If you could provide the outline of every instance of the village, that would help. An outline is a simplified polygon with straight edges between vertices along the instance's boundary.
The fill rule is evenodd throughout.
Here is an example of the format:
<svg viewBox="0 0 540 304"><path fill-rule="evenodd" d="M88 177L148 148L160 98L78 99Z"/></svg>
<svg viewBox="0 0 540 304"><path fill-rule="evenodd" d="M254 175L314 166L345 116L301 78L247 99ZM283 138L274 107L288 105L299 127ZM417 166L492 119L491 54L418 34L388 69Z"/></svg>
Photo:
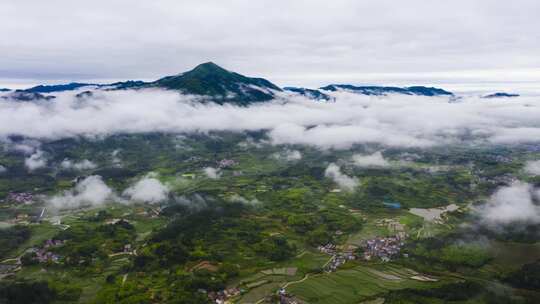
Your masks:
<svg viewBox="0 0 540 304"><path fill-rule="evenodd" d="M218 304L223 304L225 303L232 298L237 296L241 294L241 290L235 287L236 288L230 288L226 289L216 292L208 292L207 294L209 299L215 303ZM203 290L202 290L202 292L207 292Z"/></svg>
<svg viewBox="0 0 540 304"><path fill-rule="evenodd" d="M21 266L25 265L38 263L40 264L55 263L59 263L61 256L55 253L52 249L63 245L66 241L58 240L48 239L39 247L32 247L25 250L23 254L15 258L7 259L0 263L0 278L3 278L12 275L21 269Z"/></svg>
<svg viewBox="0 0 540 304"><path fill-rule="evenodd" d="M61 257L50 249L64 245L65 241L59 240L47 239L41 247L37 247L29 248L23 256L29 256L31 260L40 263L58 263ZM32 261L27 261L30 262Z"/></svg>
<svg viewBox="0 0 540 304"><path fill-rule="evenodd" d="M335 272L341 266L347 262L359 259L370 261L374 259L378 259L383 262L388 262L392 259L398 256L404 244L404 240L408 237L404 225L393 219L380 219L375 222L376 226L388 228L389 231L396 234L389 236L378 236L370 239L364 240L360 246L350 245L336 245L331 243L321 246L316 247L318 251L332 256L324 268L324 272Z"/></svg>
<svg viewBox="0 0 540 304"><path fill-rule="evenodd" d="M21 193L13 192L9 192L6 198L5 199L6 202L11 203L22 204L31 202L34 200L34 196L32 193L26 192L19 192Z"/></svg>
<svg viewBox="0 0 540 304"><path fill-rule="evenodd" d="M387 262L398 255L401 249L404 244L403 239L398 235L388 237L377 237L373 239L367 240L364 247L363 258L368 261L374 259L372 258L377 258L384 262Z"/></svg>

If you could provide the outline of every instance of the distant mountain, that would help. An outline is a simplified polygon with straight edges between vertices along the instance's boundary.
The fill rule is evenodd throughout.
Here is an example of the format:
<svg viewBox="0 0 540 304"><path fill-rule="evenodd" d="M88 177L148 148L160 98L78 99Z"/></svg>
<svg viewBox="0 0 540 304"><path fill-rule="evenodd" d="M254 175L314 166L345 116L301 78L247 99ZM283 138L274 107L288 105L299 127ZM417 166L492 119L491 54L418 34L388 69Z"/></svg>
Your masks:
<svg viewBox="0 0 540 304"><path fill-rule="evenodd" d="M86 90L88 91L84 91L75 95L75 97L80 99L83 98L90 98L94 96L94 93L92 91Z"/></svg>
<svg viewBox="0 0 540 304"><path fill-rule="evenodd" d="M519 94L500 92L496 92L498 93L495 93L483 96L481 97L484 98L488 99L495 98L508 98L517 97L521 96Z"/></svg>
<svg viewBox="0 0 540 304"><path fill-rule="evenodd" d="M6 95L1 97L2 99L20 101L26 102L35 101L48 101L56 98L55 96L45 95L39 93L33 92L29 92L22 90L17 90L15 91L10 93Z"/></svg>
<svg viewBox="0 0 540 304"><path fill-rule="evenodd" d="M116 89L120 90L125 89L138 88L143 87L149 83L142 81L127 80L129 81L111 83L113 84L100 85L100 87L111 87L112 89Z"/></svg>
<svg viewBox="0 0 540 304"><path fill-rule="evenodd" d="M74 82L66 84L50 85L40 85L27 89L23 90L24 92L35 93L48 93L68 91L76 90L82 88L87 87L91 87L107 89L121 89L140 88L149 83L142 81L127 80L129 81L118 82L107 84L84 83L80 83Z"/></svg>
<svg viewBox="0 0 540 304"><path fill-rule="evenodd" d="M7 92L11 91L11 89L5 88L0 88L0 92Z"/></svg>
<svg viewBox="0 0 540 304"><path fill-rule="evenodd" d="M318 90L312 89L303 88L295 87L285 87L284 90L287 91L293 92L307 97L308 98L316 100L323 100L327 101L332 99L332 97Z"/></svg>
<svg viewBox="0 0 540 304"><path fill-rule="evenodd" d="M333 84L323 87L319 88L322 90L331 91L337 91L341 90L366 95L373 95L380 96L390 94L419 95L417 96L453 96L453 93L444 90L439 88L420 86L404 87L378 86L357 86L345 84Z"/></svg>
<svg viewBox="0 0 540 304"><path fill-rule="evenodd" d="M229 103L240 105L247 105L254 102L261 102L273 99L275 91L282 91L279 87L262 78L255 78L247 77L237 73L226 70L211 62L207 62L196 66L193 70L180 74L172 76L168 76L146 85L148 87L158 87L170 90L177 90L187 94L204 95L212 97L213 101L219 104Z"/></svg>
<svg viewBox="0 0 540 304"><path fill-rule="evenodd" d="M27 89L23 90L26 92L35 93L49 93L67 91L75 90L76 89L87 86L98 86L97 84L81 83L71 82L73 83L54 85L40 85Z"/></svg>

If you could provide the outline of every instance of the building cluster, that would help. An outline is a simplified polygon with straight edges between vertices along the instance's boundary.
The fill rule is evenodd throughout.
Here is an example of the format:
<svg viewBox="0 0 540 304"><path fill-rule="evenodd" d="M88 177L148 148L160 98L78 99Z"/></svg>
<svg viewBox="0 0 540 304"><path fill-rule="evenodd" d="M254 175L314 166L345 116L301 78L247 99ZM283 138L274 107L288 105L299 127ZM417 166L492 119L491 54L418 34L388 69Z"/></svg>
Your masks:
<svg viewBox="0 0 540 304"><path fill-rule="evenodd" d="M208 296L211 301L218 304L222 304L224 303L231 298L235 297L241 293L240 289L236 288L228 288L230 289L225 289L220 291L214 292L215 291L209 292L208 291Z"/></svg>
<svg viewBox="0 0 540 304"><path fill-rule="evenodd" d="M40 248L33 248L29 250L29 252L33 252L35 255L35 260L36 260L40 263L44 263L51 262L56 263L60 260L60 256L49 249L56 247L63 245L66 241L49 239L44 242L44 245Z"/></svg>
<svg viewBox="0 0 540 304"><path fill-rule="evenodd" d="M126 253L132 253L132 248L131 244L125 244L123 248L123 252Z"/></svg>
<svg viewBox="0 0 540 304"><path fill-rule="evenodd" d="M398 255L401 249L404 244L403 239L398 235L388 237L377 237L373 239L367 240L364 245L364 256L363 256L365 260L370 260L373 258L378 258L384 261L390 261L390 259Z"/></svg>
<svg viewBox="0 0 540 304"><path fill-rule="evenodd" d="M46 249L59 246L64 245L65 241L61 240L57 240L49 239L47 240L46 240L43 246Z"/></svg>
<svg viewBox="0 0 540 304"><path fill-rule="evenodd" d="M289 294L288 294L284 288L282 288L278 291L279 303L282 304L301 304L302 302L295 297Z"/></svg>
<svg viewBox="0 0 540 304"><path fill-rule="evenodd" d="M495 155L490 157L488 156L487 158L499 163L511 163L513 161L511 157L506 156L502 155Z"/></svg>
<svg viewBox="0 0 540 304"><path fill-rule="evenodd" d="M339 250L338 246L334 244L329 243L324 246L320 246L317 248L320 252L328 254L332 256L330 260L324 267L324 271L329 272L333 272L337 270L340 266L344 264L348 261L354 260L357 258L352 249L343 250Z"/></svg>
<svg viewBox="0 0 540 304"><path fill-rule="evenodd" d="M234 160L230 159L223 159L219 161L218 160L217 164L220 169L227 168L229 168L237 164L238 163Z"/></svg>
<svg viewBox="0 0 540 304"><path fill-rule="evenodd" d="M43 249L37 249L35 252L36 256L35 259L40 263L44 263L51 262L56 263L59 261L60 257L59 255L47 250Z"/></svg>
<svg viewBox="0 0 540 304"><path fill-rule="evenodd" d="M18 203L18 204L30 202L34 200L34 197L32 193L24 192L19 193L13 192L9 192L6 198L7 203L8 202L11 202Z"/></svg>
<svg viewBox="0 0 540 304"><path fill-rule="evenodd" d="M344 264L348 261L354 260L356 259L356 255L351 251L343 251L345 252L340 252L333 255L331 259L324 269L327 272L335 272L340 266Z"/></svg>
<svg viewBox="0 0 540 304"><path fill-rule="evenodd" d="M317 247L318 251L328 254L333 255L337 252L337 247L335 244L329 243L323 246L321 245Z"/></svg>
<svg viewBox="0 0 540 304"><path fill-rule="evenodd" d="M483 176L486 174L485 170L481 169L476 169L472 171L472 175L476 177L473 181L472 184L477 185L475 184L486 183L494 185L509 185L517 181L519 179L513 175L508 173L500 175L494 176Z"/></svg>

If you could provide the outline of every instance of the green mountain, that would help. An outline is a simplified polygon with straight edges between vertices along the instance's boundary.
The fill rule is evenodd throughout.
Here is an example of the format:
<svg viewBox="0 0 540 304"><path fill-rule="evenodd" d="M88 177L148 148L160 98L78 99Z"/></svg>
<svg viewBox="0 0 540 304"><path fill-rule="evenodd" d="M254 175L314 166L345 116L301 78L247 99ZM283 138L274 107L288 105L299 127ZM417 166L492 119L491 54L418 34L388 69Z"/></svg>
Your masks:
<svg viewBox="0 0 540 304"><path fill-rule="evenodd" d="M199 65L192 70L178 75L164 77L147 85L151 87L158 87L173 90L178 90L187 94L204 95L212 97L213 101L220 104L229 103L240 105L247 105L256 102L261 102L270 100L274 98L274 91L282 91L279 87L262 78L255 78L247 77L237 73L229 71L211 62L207 62Z"/></svg>

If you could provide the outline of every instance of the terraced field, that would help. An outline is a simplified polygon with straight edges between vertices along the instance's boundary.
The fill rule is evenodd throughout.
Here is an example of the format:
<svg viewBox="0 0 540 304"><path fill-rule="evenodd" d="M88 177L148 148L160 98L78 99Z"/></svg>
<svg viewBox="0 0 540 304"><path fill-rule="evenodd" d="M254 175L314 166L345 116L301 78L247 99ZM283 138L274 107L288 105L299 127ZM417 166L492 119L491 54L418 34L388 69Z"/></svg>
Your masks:
<svg viewBox="0 0 540 304"><path fill-rule="evenodd" d="M304 277L305 274L319 268L328 261L329 257L328 255L307 251L305 251L290 261L276 265L280 267L267 269L247 278L245 278L239 282L243 287L250 290L239 299L239 303L254 303L260 300L269 294L271 294L289 282L297 281Z"/></svg>
<svg viewBox="0 0 540 304"><path fill-rule="evenodd" d="M330 274L321 274L313 276L297 284L291 284L287 289L288 292L310 303L357 303L368 298L376 295L385 293L387 291L408 288L432 288L449 282L449 279L441 278L436 282L424 282L410 278L419 274L414 271L394 265L384 265L366 266L360 265L353 268L345 270L341 270Z"/></svg>

